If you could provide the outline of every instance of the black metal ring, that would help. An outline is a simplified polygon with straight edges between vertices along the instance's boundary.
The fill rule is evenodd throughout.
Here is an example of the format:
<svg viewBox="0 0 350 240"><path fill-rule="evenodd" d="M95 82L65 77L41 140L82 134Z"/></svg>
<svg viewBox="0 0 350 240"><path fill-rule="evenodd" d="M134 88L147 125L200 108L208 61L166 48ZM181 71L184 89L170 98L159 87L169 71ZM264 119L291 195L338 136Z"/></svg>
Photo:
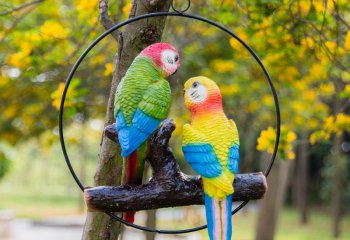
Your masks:
<svg viewBox="0 0 350 240"><path fill-rule="evenodd" d="M280 136L280 127L281 123L279 103L276 91L270 76L267 70L260 59L254 51L241 39L237 35L227 28L213 21L200 16L176 12L160 12L158 13L153 13L142 15L129 19L114 26L102 34L92 42L75 63L68 76L61 98L59 116L59 131L60 141L65 160L70 172L80 189L84 192L84 187L77 176L70 162L65 145L63 131L63 116L65 99L69 85L76 71L83 60L91 50L91 49L112 32L128 24L142 19L163 16L172 16L183 17L198 20L209 24L218 28L232 36L242 44L250 53L261 67L268 81L274 99L276 115L276 134L274 150L269 163L263 174L267 177L274 163L277 153ZM149 232L164 234L174 234L189 233L207 228L207 225L200 226L195 228L178 230L164 230L152 229L142 226L130 223L125 221L121 218L112 213L107 213L111 218L133 228ZM246 205L250 201L245 201L232 211L232 215L236 213Z"/></svg>
<svg viewBox="0 0 350 240"><path fill-rule="evenodd" d="M187 7L183 10L178 10L174 7L173 2L175 1L171 1L171 8L176 12L180 14L183 14L184 13L190 8L191 4L190 0L188 0L188 2Z"/></svg>

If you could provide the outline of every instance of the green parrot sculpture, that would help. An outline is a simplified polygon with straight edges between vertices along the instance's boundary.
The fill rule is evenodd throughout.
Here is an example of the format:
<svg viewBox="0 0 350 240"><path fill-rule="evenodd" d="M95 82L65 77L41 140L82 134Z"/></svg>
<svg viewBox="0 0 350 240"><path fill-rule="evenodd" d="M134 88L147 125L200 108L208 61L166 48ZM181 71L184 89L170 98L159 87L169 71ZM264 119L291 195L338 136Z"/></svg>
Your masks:
<svg viewBox="0 0 350 240"><path fill-rule="evenodd" d="M150 135L157 129L162 120L166 119L171 103L171 91L169 83L165 78L175 73L180 65L180 57L178 52L172 45L165 43L157 43L149 46L142 51L134 60L118 86L115 97L115 107L114 112L116 120L116 128L120 145L122 150L121 154L124 159L125 173L125 184L137 185L141 184L145 158L145 142ZM127 212L123 214L123 219L133 224L135 212Z"/></svg>

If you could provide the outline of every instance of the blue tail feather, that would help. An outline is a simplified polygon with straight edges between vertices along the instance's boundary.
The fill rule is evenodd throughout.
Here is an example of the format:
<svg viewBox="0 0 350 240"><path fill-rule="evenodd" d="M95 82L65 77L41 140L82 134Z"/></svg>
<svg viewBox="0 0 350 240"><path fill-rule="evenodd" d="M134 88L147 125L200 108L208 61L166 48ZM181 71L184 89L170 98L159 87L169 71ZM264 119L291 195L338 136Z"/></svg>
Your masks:
<svg viewBox="0 0 350 240"><path fill-rule="evenodd" d="M213 205L213 199L206 194L205 195L205 207L206 213L207 225L209 236L209 237L211 240L214 239L213 236L214 229L215 225L214 220L215 222L215 217Z"/></svg>
<svg viewBox="0 0 350 240"><path fill-rule="evenodd" d="M152 117L146 114L139 109L137 109L134 114L132 120L132 122L129 127L121 110L118 112L116 118L116 129L118 133L118 138L122 151L121 153L122 157L126 157L134 151L139 148L140 145L145 142L150 135L156 130L161 121L161 120Z"/></svg>
<svg viewBox="0 0 350 240"><path fill-rule="evenodd" d="M227 240L231 240L232 232L232 195L228 195L230 196L227 196L226 201L227 217L227 229L226 238Z"/></svg>
<svg viewBox="0 0 350 240"><path fill-rule="evenodd" d="M208 231L210 240L231 240L232 232L232 218L231 214L232 210L232 195L227 196L224 200L219 200L216 198L212 198L205 193L205 200L206 216L208 227Z"/></svg>

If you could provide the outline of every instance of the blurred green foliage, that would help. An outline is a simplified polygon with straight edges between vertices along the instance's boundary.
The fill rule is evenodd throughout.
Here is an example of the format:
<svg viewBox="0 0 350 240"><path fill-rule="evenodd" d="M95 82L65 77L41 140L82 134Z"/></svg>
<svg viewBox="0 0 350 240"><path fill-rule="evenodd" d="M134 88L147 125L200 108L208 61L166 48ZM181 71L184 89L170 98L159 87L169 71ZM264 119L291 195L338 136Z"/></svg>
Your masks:
<svg viewBox="0 0 350 240"><path fill-rule="evenodd" d="M7 158L6 157L4 153L0 152L0 181L3 178L8 171L10 166L10 160Z"/></svg>

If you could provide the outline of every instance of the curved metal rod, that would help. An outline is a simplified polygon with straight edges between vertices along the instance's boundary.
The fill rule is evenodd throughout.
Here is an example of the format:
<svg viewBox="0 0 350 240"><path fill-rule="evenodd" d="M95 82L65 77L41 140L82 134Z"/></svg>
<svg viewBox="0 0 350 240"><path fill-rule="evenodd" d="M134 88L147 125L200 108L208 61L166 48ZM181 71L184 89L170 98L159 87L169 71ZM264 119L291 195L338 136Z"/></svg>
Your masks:
<svg viewBox="0 0 350 240"><path fill-rule="evenodd" d="M171 8L176 12L180 14L186 13L185 12L189 9L191 5L191 1L189 0L188 1L187 7L183 10L179 10L174 7L173 2L175 1L172 0L171 3Z"/></svg>
<svg viewBox="0 0 350 240"><path fill-rule="evenodd" d="M62 95L59 113L59 131L60 141L65 160L70 172L80 189L84 192L84 187L77 176L72 166L66 149L63 131L63 119L64 105L68 89L71 81L76 71L81 63L94 46L98 44L98 43L112 32L128 24L142 19L163 16L168 16L183 17L198 20L209 24L218 28L232 36L242 44L250 53L261 67L268 81L274 99L276 115L276 136L274 150L269 163L263 174L267 177L274 163L277 153L280 137L280 126L281 124L279 104L276 90L269 74L263 63L253 49L248 46L245 42L229 29L213 21L200 16L178 12L159 12L157 13L151 13L139 16L129 19L114 26L107 30L92 42L78 59L69 73ZM127 222L121 218L112 213L106 213L113 219L133 228L149 232L164 234L176 234L189 233L207 228L207 225L203 225L195 228L178 230L161 230L153 229ZM237 208L232 211L232 215L236 213L246 205L249 201L244 201Z"/></svg>

